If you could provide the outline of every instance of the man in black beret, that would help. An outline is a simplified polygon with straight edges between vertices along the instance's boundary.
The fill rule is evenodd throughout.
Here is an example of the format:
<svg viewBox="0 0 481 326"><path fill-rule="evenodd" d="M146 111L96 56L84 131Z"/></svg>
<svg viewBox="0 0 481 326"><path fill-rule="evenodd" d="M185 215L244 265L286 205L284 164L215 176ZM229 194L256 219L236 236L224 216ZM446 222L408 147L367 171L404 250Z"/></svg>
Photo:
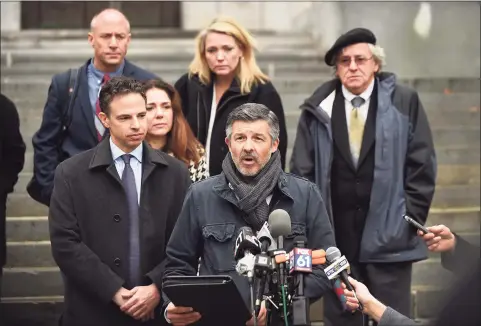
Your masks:
<svg viewBox="0 0 481 326"><path fill-rule="evenodd" d="M430 127L416 90L397 84L394 73L381 72L385 57L383 49L376 44L376 36L365 28L356 28L342 35L325 55L326 64L334 67L336 78L323 84L303 104L291 161L290 172L303 176L316 183L319 187L332 217L337 246L350 263L352 276L366 284L376 297L403 314L410 315L410 296L412 263L427 258L426 248L416 235L416 230L403 219L405 213L421 224L425 223L434 193L436 174L436 160ZM362 314L342 310L339 300L334 294L325 296L325 325L362 325Z"/></svg>

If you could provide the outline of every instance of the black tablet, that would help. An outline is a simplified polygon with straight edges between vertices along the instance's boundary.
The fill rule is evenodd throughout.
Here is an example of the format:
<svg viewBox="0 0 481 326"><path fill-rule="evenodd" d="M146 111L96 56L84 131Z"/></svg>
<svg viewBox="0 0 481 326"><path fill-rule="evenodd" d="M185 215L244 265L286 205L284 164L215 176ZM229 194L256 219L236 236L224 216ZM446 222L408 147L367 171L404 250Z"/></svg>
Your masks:
<svg viewBox="0 0 481 326"><path fill-rule="evenodd" d="M164 279L162 290L172 302L176 306L191 307L196 311L200 313L202 317L195 325L223 326L228 325L245 325L246 322L251 319L251 313L245 303L234 282L230 276L176 276L168 276Z"/></svg>

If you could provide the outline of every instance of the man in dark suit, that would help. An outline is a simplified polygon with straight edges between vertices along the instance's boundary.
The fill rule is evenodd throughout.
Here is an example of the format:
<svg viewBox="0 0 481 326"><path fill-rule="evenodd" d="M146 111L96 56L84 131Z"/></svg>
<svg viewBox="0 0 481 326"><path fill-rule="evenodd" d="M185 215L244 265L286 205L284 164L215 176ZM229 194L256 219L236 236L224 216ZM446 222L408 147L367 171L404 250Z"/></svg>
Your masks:
<svg viewBox="0 0 481 326"><path fill-rule="evenodd" d="M100 117L104 126L110 130L110 134L97 146L62 162L56 170L49 216L50 233L53 256L64 277L65 293L65 306L61 324L65 326L129 325L158 325L165 322L159 312L162 305L160 294L164 267L165 247L175 224L190 182L189 173L185 164L160 151L153 150L143 141L147 130L146 99L141 82L124 77L115 77L102 88L99 97L101 109Z"/></svg>
<svg viewBox="0 0 481 326"><path fill-rule="evenodd" d="M24 165L24 158L26 147L19 130L19 118L17 110L13 102L9 100L6 96L0 93L0 291L2 282L2 269L6 261L6 202L8 194L12 192L18 179L18 176Z"/></svg>
<svg viewBox="0 0 481 326"><path fill-rule="evenodd" d="M55 169L60 162L74 155L94 147L100 142L105 133L105 129L98 119L99 108L97 104L99 89L105 81L112 77L121 75L140 80L155 79L155 75L136 66L125 59L131 36L129 23L126 17L120 12L114 9L106 9L94 17L91 23L91 30L88 35L89 42L94 50L93 58L89 60L79 68L74 85L70 85L70 71L64 72L53 77L49 90L40 128L33 137L34 157L34 177L28 187L31 197L48 206L51 196Z"/></svg>
<svg viewBox="0 0 481 326"><path fill-rule="evenodd" d="M328 65L335 67L336 78L320 86L303 105L292 156L291 172L306 177L318 185L332 215L337 246L350 262L352 275L367 284L375 296L404 314L409 315L410 309L412 263L427 258L427 251L413 228L402 218L405 213L423 225L426 220L434 193L436 174L436 160L430 127L425 113L416 91L397 83L395 74L381 71L385 57L384 50L376 44L376 38L370 30L357 28L341 36L326 54L325 60ZM325 325L363 325L361 313L342 312L336 295L326 296Z"/></svg>

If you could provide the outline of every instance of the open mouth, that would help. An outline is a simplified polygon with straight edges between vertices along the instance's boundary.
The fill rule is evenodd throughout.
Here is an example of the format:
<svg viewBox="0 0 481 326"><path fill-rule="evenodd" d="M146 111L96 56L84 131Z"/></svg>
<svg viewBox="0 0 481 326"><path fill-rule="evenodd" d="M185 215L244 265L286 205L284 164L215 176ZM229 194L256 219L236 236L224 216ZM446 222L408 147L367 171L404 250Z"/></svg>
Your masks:
<svg viewBox="0 0 481 326"><path fill-rule="evenodd" d="M256 162L254 158L252 157L244 157L242 160L243 163L249 165L254 164Z"/></svg>

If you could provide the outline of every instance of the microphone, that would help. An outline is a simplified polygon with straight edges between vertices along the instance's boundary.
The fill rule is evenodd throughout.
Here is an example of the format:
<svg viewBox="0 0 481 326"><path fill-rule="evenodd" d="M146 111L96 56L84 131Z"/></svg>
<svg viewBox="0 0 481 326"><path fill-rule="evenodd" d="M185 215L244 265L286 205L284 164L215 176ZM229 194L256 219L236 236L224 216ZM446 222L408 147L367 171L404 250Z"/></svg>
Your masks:
<svg viewBox="0 0 481 326"><path fill-rule="evenodd" d="M326 256L327 262L331 265L324 269L324 271L329 280L332 280L339 277L343 282L348 290L353 292L359 304L359 310L362 311L363 307L362 303L358 300L355 292L353 287L350 283L348 279L348 274L349 264L345 256L341 256L341 253L339 249L335 247L331 247L326 250ZM336 288L336 294L338 291Z"/></svg>
<svg viewBox="0 0 481 326"><path fill-rule="evenodd" d="M290 274L294 274L297 286L296 293L297 295L293 297L292 308L293 306L293 326L310 325L309 306L309 299L304 296L304 273L312 273L312 250L307 248L307 238L304 236L297 236L294 240L294 248L290 251L289 256L290 260L289 264L290 268Z"/></svg>
<svg viewBox="0 0 481 326"><path fill-rule="evenodd" d="M257 238L261 244L261 252L265 252L269 251L269 252L277 249L277 245L272 236L269 230L269 226L268 222L265 222L261 229L259 230L257 234Z"/></svg>
<svg viewBox="0 0 481 326"><path fill-rule="evenodd" d="M269 249L275 249L276 245L274 240L271 235L268 226L267 221L262 227L257 234L257 238L260 243L260 253L255 257L254 266L255 275L258 277L256 297L255 306L255 315L257 316L260 312L261 305L263 297L267 279L268 274L272 268L272 260L267 253Z"/></svg>
<svg viewBox="0 0 481 326"><path fill-rule="evenodd" d="M290 269L289 274L296 274L296 284L298 284L297 295L302 297L304 294L304 277L303 273L312 273L312 250L307 248L306 249L307 239L305 236L297 236L294 240L294 248L290 251L289 256L289 265Z"/></svg>
<svg viewBox="0 0 481 326"><path fill-rule="evenodd" d="M239 233L236 239L234 251L234 257L236 261L242 258L248 253L255 255L260 252L260 244L259 240L255 237L251 228L246 226L240 228Z"/></svg>
<svg viewBox="0 0 481 326"><path fill-rule="evenodd" d="M284 236L291 234L291 222L289 214L285 210L277 209L270 213L268 221L270 232L273 238L277 238L278 246L277 244L278 249L276 253L279 254L281 250L285 252L284 247ZM281 286L283 285L285 280L284 275L285 264L281 262L280 267L280 282Z"/></svg>
<svg viewBox="0 0 481 326"><path fill-rule="evenodd" d="M324 265L326 262L326 254L324 250L323 249L319 249L317 250L312 250L312 266L320 265ZM275 256L275 262L278 264L291 261L290 260L290 258L289 254L280 254Z"/></svg>
<svg viewBox="0 0 481 326"><path fill-rule="evenodd" d="M252 312L254 319L254 324L257 325L257 321L255 311L254 300L253 279L253 275L255 267L256 255L261 251L260 246L259 240L255 237L251 228L246 226L240 228L239 233L236 239L234 253L234 257L237 262L236 266L236 270L239 275L247 275L249 281L251 298L251 306Z"/></svg>

